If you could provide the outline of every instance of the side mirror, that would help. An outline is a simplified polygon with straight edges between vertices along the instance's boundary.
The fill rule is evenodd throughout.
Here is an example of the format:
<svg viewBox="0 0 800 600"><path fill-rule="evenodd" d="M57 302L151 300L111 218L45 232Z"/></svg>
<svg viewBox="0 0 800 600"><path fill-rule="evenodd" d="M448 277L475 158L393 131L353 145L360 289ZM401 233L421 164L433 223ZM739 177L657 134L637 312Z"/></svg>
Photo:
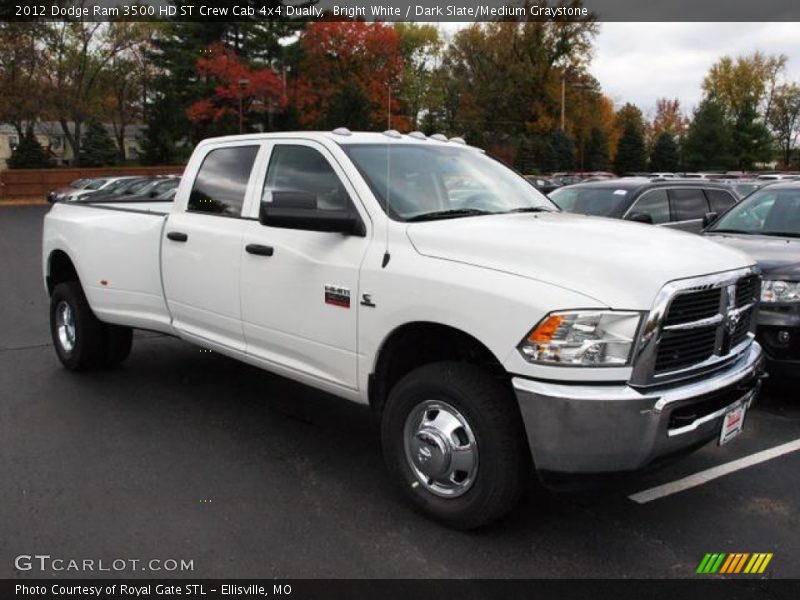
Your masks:
<svg viewBox="0 0 800 600"><path fill-rule="evenodd" d="M653 220L651 215L646 213L640 212L633 212L628 216L628 220L635 222L643 223L653 225Z"/></svg>
<svg viewBox="0 0 800 600"><path fill-rule="evenodd" d="M704 215L702 221L702 226L704 229L713 223L718 217L718 213L714 212L709 212Z"/></svg>
<svg viewBox="0 0 800 600"><path fill-rule="evenodd" d="M262 200L259 215L259 222L264 225L273 227L326 232L335 232L362 237L366 236L366 230L360 218L349 210L327 210L318 208L317 196L308 192L292 191L277 191L271 193L271 201Z"/></svg>

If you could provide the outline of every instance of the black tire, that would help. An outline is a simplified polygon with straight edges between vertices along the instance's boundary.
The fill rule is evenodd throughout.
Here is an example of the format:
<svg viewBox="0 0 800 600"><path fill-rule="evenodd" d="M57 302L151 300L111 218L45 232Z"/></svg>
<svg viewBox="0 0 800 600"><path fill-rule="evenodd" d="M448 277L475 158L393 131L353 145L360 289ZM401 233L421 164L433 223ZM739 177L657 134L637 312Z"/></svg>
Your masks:
<svg viewBox="0 0 800 600"><path fill-rule="evenodd" d="M513 394L503 382L477 366L464 363L440 362L418 368L401 379L391 390L382 415L382 439L384 455L389 471L410 501L426 515L453 528L467 530L485 525L503 516L516 506L531 477L531 460L521 419ZM431 400L444 402L456 409L469 425L478 449L477 469L470 486L455 497L443 497L424 485L406 455L406 422L410 415L415 414Z"/></svg>
<svg viewBox="0 0 800 600"><path fill-rule="evenodd" d="M78 282L65 282L57 285L53 291L50 304L50 325L53 342L59 359L66 368L75 371L90 370L104 366L106 341L104 325L96 317L89 306ZM71 344L60 339L59 334L58 313L65 304L71 313L71 321L74 326L74 333Z"/></svg>
<svg viewBox="0 0 800 600"><path fill-rule="evenodd" d="M103 326L105 327L105 366L110 367L118 366L129 356L132 346L133 330L128 327L108 324Z"/></svg>

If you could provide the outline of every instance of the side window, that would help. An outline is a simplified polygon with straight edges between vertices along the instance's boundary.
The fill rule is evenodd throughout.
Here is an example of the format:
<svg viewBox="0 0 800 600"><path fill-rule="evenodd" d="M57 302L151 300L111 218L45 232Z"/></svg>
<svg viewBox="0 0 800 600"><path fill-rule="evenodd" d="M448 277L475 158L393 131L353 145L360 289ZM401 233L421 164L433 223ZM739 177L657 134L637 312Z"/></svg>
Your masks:
<svg viewBox="0 0 800 600"><path fill-rule="evenodd" d="M276 145L273 149L266 177L264 192L298 192L310 194L316 197L316 207L321 210L348 210L349 197L339 178L329 163L320 152L311 147L298 145Z"/></svg>
<svg viewBox="0 0 800 600"><path fill-rule="evenodd" d="M705 192L708 198L711 210L713 212L720 214L725 211L736 203L736 201L732 194L723 190L713 189L706 189Z"/></svg>
<svg viewBox="0 0 800 600"><path fill-rule="evenodd" d="M226 216L240 216L252 167L259 149L259 146L241 146L215 149L208 153L204 159L193 185L188 204L189 211Z"/></svg>
<svg viewBox="0 0 800 600"><path fill-rule="evenodd" d="M648 214L652 219L653 224L667 223L670 219L669 201L666 190L662 189L658 189L644 193L635 203L628 213L629 215L634 212Z"/></svg>
<svg viewBox="0 0 800 600"><path fill-rule="evenodd" d="M684 189L670 189L669 193L672 209L673 216L675 221L683 221L697 219L702 219L705 214L709 211L708 204L701 188L686 188Z"/></svg>

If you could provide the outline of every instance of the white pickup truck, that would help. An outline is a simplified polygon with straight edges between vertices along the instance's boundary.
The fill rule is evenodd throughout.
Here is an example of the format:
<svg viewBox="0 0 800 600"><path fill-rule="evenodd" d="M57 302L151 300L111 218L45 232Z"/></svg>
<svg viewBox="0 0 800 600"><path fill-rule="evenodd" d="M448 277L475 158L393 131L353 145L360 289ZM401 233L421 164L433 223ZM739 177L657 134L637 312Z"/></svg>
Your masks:
<svg viewBox="0 0 800 600"><path fill-rule="evenodd" d="M76 371L117 365L129 355L134 327L163 332L368 406L381 413L383 449L390 472L413 503L429 515L456 528L472 528L496 519L514 506L534 471L545 482L568 476L638 470L716 439L723 444L740 431L745 412L758 393L763 354L752 333L760 278L746 255L696 236L621 221L564 214L520 176L461 140L393 132L356 134L342 128L333 132L246 135L206 140L197 146L173 202L55 204L44 220L43 262L53 341L62 364Z"/></svg>

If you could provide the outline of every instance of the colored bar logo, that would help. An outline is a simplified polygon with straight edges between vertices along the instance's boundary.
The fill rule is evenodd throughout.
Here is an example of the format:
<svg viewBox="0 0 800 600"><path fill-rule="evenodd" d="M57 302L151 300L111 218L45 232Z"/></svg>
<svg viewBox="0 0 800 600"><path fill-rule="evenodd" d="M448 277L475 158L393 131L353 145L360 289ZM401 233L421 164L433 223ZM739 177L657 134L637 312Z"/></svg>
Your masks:
<svg viewBox="0 0 800 600"><path fill-rule="evenodd" d="M701 574L763 574L767 566L773 557L773 553L707 553L697 568L696 573Z"/></svg>

